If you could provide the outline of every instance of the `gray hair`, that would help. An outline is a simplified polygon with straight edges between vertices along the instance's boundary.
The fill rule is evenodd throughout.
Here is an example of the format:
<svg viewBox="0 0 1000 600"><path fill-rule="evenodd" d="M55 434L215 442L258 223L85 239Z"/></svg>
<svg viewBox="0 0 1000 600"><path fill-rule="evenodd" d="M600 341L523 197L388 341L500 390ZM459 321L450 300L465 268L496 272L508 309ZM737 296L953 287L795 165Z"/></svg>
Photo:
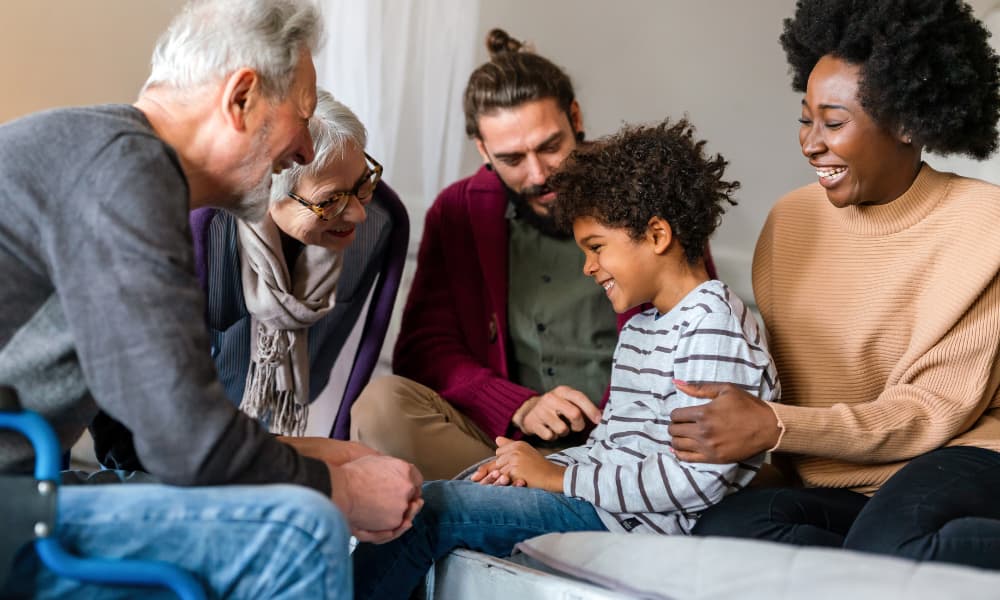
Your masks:
<svg viewBox="0 0 1000 600"><path fill-rule="evenodd" d="M261 76L262 91L267 98L284 98L293 79L295 69L303 48L311 54L321 45L322 23L318 7L310 0L190 0L158 40L151 61L151 73L142 90L161 85L183 90L223 78L241 68L251 68Z"/></svg>
<svg viewBox="0 0 1000 600"><path fill-rule="evenodd" d="M287 199L287 192L295 190L302 178L306 176L315 177L328 168L329 164L334 158L343 157L347 149L352 145L362 152L367 145L367 132L365 127L351 109L334 98L331 93L323 89L318 89L316 109L309 122L309 131L314 143L315 159L307 165L296 164L292 167L272 176L271 197L272 203Z"/></svg>

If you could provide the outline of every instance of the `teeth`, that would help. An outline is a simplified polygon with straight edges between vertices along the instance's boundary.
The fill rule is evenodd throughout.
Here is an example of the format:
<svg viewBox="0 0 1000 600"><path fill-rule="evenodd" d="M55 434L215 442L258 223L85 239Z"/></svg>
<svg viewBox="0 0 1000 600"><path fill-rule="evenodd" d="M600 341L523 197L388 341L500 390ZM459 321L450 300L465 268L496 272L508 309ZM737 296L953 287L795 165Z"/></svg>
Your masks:
<svg viewBox="0 0 1000 600"><path fill-rule="evenodd" d="M831 178L841 174L847 170L846 167L841 167L839 168L830 168L816 169L816 174L821 178Z"/></svg>
<svg viewBox="0 0 1000 600"><path fill-rule="evenodd" d="M614 280L606 280L602 285L606 292L611 290L613 288L614 284Z"/></svg>

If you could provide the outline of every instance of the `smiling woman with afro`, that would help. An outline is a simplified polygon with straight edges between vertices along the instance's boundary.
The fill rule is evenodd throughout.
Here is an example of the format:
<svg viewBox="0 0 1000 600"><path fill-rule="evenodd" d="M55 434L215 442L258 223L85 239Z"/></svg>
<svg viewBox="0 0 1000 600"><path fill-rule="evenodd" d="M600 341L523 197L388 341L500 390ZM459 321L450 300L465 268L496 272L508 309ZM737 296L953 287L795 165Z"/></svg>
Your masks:
<svg viewBox="0 0 1000 600"><path fill-rule="evenodd" d="M798 136L804 157L816 172L816 182L786 194L773 208L758 239L753 265L754 292L782 384L781 403L763 402L754 391L734 385L677 384L677 390L705 400L708 404L673 410L668 428L677 458L705 465L740 461L770 449L785 479L735 492L703 512L692 533L758 539L1000 569L1000 289L1000 186L935 170L923 161L923 150L985 158L998 148L998 58L988 44L988 34L965 4L956 0L800 0L781 37L796 90L803 93Z"/></svg>

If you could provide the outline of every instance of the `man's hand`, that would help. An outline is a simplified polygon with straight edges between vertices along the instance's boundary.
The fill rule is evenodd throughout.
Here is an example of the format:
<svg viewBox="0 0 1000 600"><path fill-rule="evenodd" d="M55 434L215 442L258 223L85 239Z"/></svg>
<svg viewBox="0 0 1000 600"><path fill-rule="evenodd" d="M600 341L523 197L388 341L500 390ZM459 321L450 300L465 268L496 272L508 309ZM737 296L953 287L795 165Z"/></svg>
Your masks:
<svg viewBox="0 0 1000 600"><path fill-rule="evenodd" d="M672 447L678 459L691 462L703 462L720 464L742 461L772 448L778 443L781 432L776 414L764 401L731 384L689 384L675 380L675 384L678 390L692 397L712 399L707 404L674 409L671 413L672 423L667 427L672 439Z"/></svg>
<svg viewBox="0 0 1000 600"><path fill-rule="evenodd" d="M530 435L535 435L544 440L551 440L565 436L572 432L582 431L586 425L586 419L597 425L601 419L601 411L581 392L568 386L561 385L541 396L534 396L525 401L512 417L512 423L524 433Z"/></svg>
<svg viewBox="0 0 1000 600"><path fill-rule="evenodd" d="M356 442L336 440L319 437L299 437L277 436L278 440L296 450L299 454L320 460L331 466L340 466L346 463L366 456L380 454L375 450Z"/></svg>
<svg viewBox="0 0 1000 600"><path fill-rule="evenodd" d="M423 504L421 493L422 478L418 470L411 464L398 459L379 455L369 455L336 467L329 464L333 502L341 509L354 534L359 540L380 543L394 539L410 528L413 519Z"/></svg>

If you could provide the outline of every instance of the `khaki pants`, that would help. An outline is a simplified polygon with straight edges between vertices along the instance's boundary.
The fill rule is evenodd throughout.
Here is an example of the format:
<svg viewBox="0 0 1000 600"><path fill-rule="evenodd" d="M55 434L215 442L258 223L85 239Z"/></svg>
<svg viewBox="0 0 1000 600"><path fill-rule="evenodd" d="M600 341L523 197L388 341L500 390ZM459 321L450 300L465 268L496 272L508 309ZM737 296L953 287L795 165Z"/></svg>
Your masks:
<svg viewBox="0 0 1000 600"><path fill-rule="evenodd" d="M400 376L391 375L375 379L365 388L352 407L350 439L363 443L385 454L411 462L418 468L426 480L451 478L472 464L494 455L496 446L493 441L472 422L432 389Z"/></svg>

